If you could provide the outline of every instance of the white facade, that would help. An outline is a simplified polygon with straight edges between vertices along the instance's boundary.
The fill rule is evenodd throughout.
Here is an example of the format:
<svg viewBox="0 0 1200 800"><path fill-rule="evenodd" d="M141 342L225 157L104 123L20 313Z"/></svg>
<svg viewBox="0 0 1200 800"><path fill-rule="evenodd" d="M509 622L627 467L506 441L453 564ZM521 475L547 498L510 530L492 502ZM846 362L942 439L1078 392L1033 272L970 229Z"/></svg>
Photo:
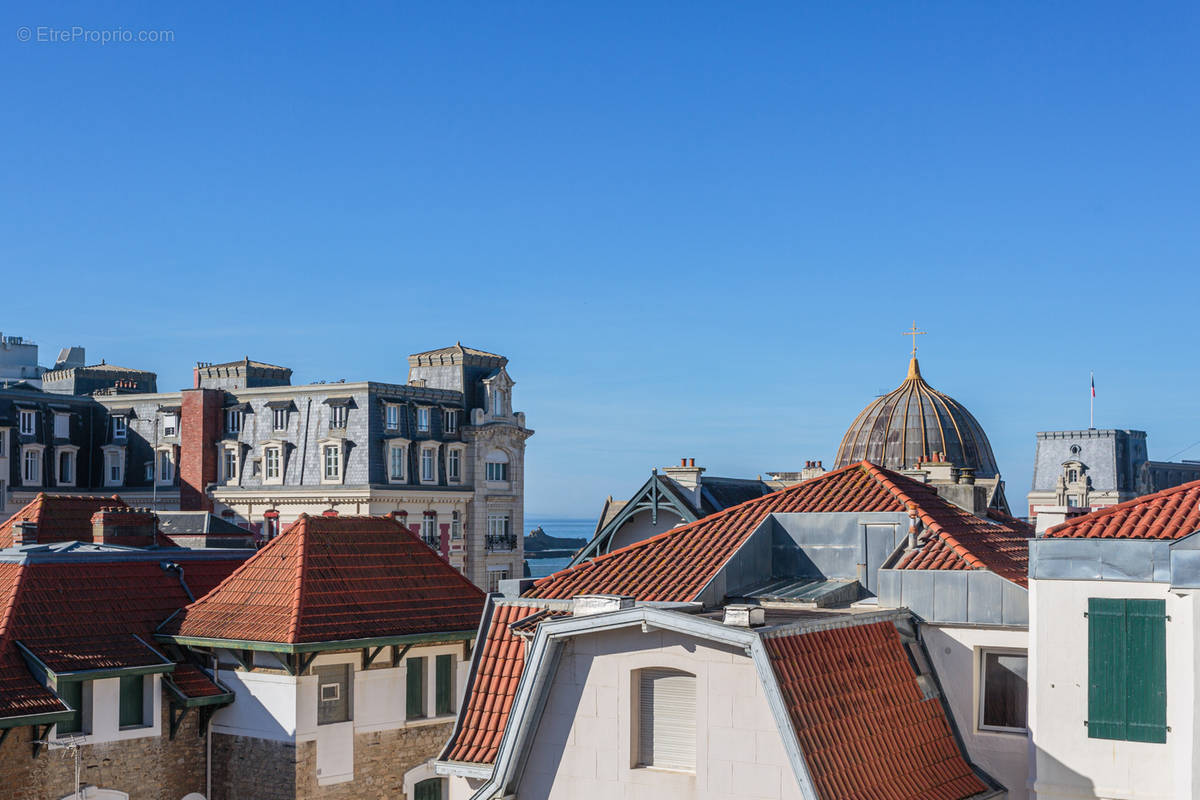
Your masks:
<svg viewBox="0 0 1200 800"><path fill-rule="evenodd" d="M69 740L82 746L149 737L161 737L162 697L161 676L157 674L146 674L143 683L143 725L120 726L120 688L121 678L117 677L88 681L84 685L82 701L82 732L71 734L59 734L56 725L51 741Z"/></svg>

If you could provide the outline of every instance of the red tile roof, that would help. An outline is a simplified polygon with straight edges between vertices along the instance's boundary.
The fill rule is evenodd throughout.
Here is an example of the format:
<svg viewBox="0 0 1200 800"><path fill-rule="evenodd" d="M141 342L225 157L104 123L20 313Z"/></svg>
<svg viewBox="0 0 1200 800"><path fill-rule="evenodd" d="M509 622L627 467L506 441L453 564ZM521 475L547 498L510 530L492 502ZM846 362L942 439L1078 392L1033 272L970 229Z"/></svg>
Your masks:
<svg viewBox="0 0 1200 800"><path fill-rule="evenodd" d="M160 633L196 638L297 644L340 641L374 637L475 630L484 604L484 594L398 522L386 517L302 517L231 574L219 587L191 604L161 627Z"/></svg>
<svg viewBox="0 0 1200 800"><path fill-rule="evenodd" d="M988 568L1013 581L1025 585L1028 541L1033 529L1009 518L989 523L939 497L932 487L863 461L744 503L601 556L537 581L525 596L545 598L565 598L584 593L619 593L647 601L693 601L769 514L812 512L904 512L913 509L925 523L927 547L943 551L942 556L928 559L908 557L900 569Z"/></svg>
<svg viewBox="0 0 1200 800"><path fill-rule="evenodd" d="M515 694L525 663L527 641L513 631L521 622L535 615L544 615L541 607L529 604L519 605L498 604L494 607L491 621L482 648L474 674L474 683L464 708L460 713L462 724L446 748L445 760L479 763L494 763L500 741L511 711Z"/></svg>
<svg viewBox="0 0 1200 800"><path fill-rule="evenodd" d="M1141 539L1178 539L1200 530L1200 481L1185 484L1131 500L1072 519L1051 528L1043 534L1047 538L1118 538Z"/></svg>
<svg viewBox="0 0 1200 800"><path fill-rule="evenodd" d="M72 541L92 542L93 538L91 519L94 513L104 508L129 508L117 495L107 496L70 496L39 493L33 500L0 525L0 548L13 547L13 523L20 521L32 521L38 525L38 544Z"/></svg>
<svg viewBox="0 0 1200 800"><path fill-rule="evenodd" d="M894 624L888 621L799 634L764 637L764 643L817 793L822 800L964 800L989 790L962 755L939 699L925 699Z"/></svg>
<svg viewBox="0 0 1200 800"><path fill-rule="evenodd" d="M189 602L176 573L165 571L157 560L97 561L68 561L0 562L0 685L0 718L62 709L52 693L33 678L16 645L18 641L56 671L67 672L79 670L146 665L165 660L153 648L153 631L162 621ZM209 560L189 559L183 562L187 584L195 592L207 591L230 573L240 562L227 558Z"/></svg>
<svg viewBox="0 0 1200 800"><path fill-rule="evenodd" d="M225 694L229 691L219 686L203 671L194 665L190 664L178 664L169 679L184 695L190 698L209 697Z"/></svg>

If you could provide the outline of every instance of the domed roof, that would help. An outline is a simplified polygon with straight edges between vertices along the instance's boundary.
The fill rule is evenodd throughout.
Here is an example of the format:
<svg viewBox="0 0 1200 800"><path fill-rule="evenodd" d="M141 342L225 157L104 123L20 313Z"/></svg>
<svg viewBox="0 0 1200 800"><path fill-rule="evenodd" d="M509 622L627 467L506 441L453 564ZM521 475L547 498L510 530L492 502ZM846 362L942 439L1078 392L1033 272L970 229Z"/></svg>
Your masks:
<svg viewBox="0 0 1200 800"><path fill-rule="evenodd" d="M907 377L897 389L874 400L857 417L844 436L838 451L835 467L840 467L865 460L886 468L896 470L914 468L921 460L930 460L935 453L943 453L946 460L958 467L974 468L977 478L991 478L999 474L991 446L981 426L968 410L952 398L932 388L921 376L916 356L911 360Z"/></svg>

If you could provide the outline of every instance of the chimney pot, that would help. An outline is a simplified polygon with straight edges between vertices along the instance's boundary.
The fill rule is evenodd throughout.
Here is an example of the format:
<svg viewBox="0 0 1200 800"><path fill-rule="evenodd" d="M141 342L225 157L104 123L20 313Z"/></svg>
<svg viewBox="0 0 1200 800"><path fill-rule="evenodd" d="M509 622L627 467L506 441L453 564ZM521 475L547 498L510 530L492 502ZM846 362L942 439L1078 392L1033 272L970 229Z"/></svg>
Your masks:
<svg viewBox="0 0 1200 800"><path fill-rule="evenodd" d="M689 458L688 461L688 466L690 467L694 467L695 465L695 459L693 458Z"/></svg>
<svg viewBox="0 0 1200 800"><path fill-rule="evenodd" d="M681 458L680 461L680 466L682 467L686 467L687 465L687 459L685 458Z"/></svg>

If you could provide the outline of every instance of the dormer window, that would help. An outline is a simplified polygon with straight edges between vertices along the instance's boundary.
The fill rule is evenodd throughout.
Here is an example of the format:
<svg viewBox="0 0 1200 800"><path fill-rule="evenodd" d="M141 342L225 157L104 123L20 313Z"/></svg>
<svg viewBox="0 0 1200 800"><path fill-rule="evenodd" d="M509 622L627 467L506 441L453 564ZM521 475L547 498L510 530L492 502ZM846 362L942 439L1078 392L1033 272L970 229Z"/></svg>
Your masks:
<svg viewBox="0 0 1200 800"><path fill-rule="evenodd" d="M504 391L495 388L492 393L492 416L500 416L504 415Z"/></svg>
<svg viewBox="0 0 1200 800"><path fill-rule="evenodd" d="M63 413L55 413L54 418L54 437L57 439L69 439L69 423L70 419L69 414Z"/></svg>
<svg viewBox="0 0 1200 800"><path fill-rule="evenodd" d="M19 431L20 435L27 436L35 435L35 411L23 409L19 411Z"/></svg>
<svg viewBox="0 0 1200 800"><path fill-rule="evenodd" d="M399 430L400 424L400 409L399 405L389 404L385 406L385 428L390 431L395 431Z"/></svg>
<svg viewBox="0 0 1200 800"><path fill-rule="evenodd" d="M236 483L238 474L238 452L236 447L226 447L221 450L221 477L228 483Z"/></svg>
<svg viewBox="0 0 1200 800"><path fill-rule="evenodd" d="M173 437L178 435L178 416L173 413L168 413L163 415L162 420L162 433L164 437Z"/></svg>
<svg viewBox="0 0 1200 800"><path fill-rule="evenodd" d="M417 409L417 430L420 432L429 432L430 428L430 409L428 408L422 407Z"/></svg>
<svg viewBox="0 0 1200 800"><path fill-rule="evenodd" d="M115 440L122 440L126 438L127 434L127 420L125 416L121 415L112 417L112 438Z"/></svg>
<svg viewBox="0 0 1200 800"><path fill-rule="evenodd" d="M348 409L346 405L336 405L330 407L330 429L345 429L347 425Z"/></svg>
<svg viewBox="0 0 1200 800"><path fill-rule="evenodd" d="M272 416L273 430L277 432L286 430L288 426L288 408L274 408Z"/></svg>
<svg viewBox="0 0 1200 800"><path fill-rule="evenodd" d="M1067 472L1067 481L1074 484L1078 479L1078 469L1069 469Z"/></svg>
<svg viewBox="0 0 1200 800"><path fill-rule="evenodd" d="M239 409L231 409L226 412L225 421L225 429L227 434L237 435L240 432L242 425L242 411Z"/></svg>
<svg viewBox="0 0 1200 800"><path fill-rule="evenodd" d="M452 434L457 433L458 427L458 410L446 410L444 413L444 432L447 434Z"/></svg>

